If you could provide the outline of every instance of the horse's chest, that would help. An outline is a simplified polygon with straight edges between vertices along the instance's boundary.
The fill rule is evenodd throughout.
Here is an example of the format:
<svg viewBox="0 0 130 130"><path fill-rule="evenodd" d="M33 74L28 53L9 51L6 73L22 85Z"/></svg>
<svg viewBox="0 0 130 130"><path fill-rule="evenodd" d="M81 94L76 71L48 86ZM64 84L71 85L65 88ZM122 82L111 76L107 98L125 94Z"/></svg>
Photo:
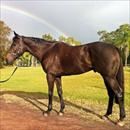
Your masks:
<svg viewBox="0 0 130 130"><path fill-rule="evenodd" d="M60 73L61 69L60 60L57 55L51 55L47 57L43 60L42 65L43 68L46 73L51 73L55 74Z"/></svg>

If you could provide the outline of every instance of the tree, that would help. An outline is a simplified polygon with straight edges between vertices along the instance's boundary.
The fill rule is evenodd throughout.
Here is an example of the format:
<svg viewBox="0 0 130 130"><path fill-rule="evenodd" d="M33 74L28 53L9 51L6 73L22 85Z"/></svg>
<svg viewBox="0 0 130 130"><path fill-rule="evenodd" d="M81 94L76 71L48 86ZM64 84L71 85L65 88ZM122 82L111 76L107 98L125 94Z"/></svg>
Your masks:
<svg viewBox="0 0 130 130"><path fill-rule="evenodd" d="M122 57L124 61L125 66L126 66L128 61L127 62L128 57L130 54L130 25L128 24L124 24L122 25L117 29L111 32L108 32L104 30L103 31L99 31L98 34L100 37L100 41L104 41L105 42L114 44L114 45L120 49L122 56Z"/></svg>
<svg viewBox="0 0 130 130"><path fill-rule="evenodd" d="M61 36L59 36L58 40L61 42L66 42L66 36L65 38L62 34Z"/></svg>
<svg viewBox="0 0 130 130"><path fill-rule="evenodd" d="M75 46L76 45L80 45L81 43L73 38L74 37L67 37L67 38L62 35L59 37L59 41L61 41L69 44Z"/></svg>
<svg viewBox="0 0 130 130"><path fill-rule="evenodd" d="M59 35L58 41L67 43L74 46L76 45L80 45L81 43L73 38L74 37L66 37L62 35L60 37ZM53 36L50 34L44 34L43 36L42 34L42 38L48 41L56 41L55 37L54 39ZM56 43L58 42L53 42Z"/></svg>
<svg viewBox="0 0 130 130"><path fill-rule="evenodd" d="M124 53L125 59L125 67L127 64L127 59L129 55L130 49L130 25L128 24L123 24L125 25L121 25L119 28L119 29L116 30L117 35L118 33L117 39L118 43L117 47L119 44L120 49L122 49Z"/></svg>
<svg viewBox="0 0 130 130"><path fill-rule="evenodd" d="M55 40L51 34L49 33L50 34L46 34L42 35L42 38L48 41L52 41Z"/></svg>
<svg viewBox="0 0 130 130"><path fill-rule="evenodd" d="M11 29L2 21L0 21L0 68L2 68L4 64L4 58L7 51L11 42L10 43L9 36L11 32Z"/></svg>
<svg viewBox="0 0 130 130"><path fill-rule="evenodd" d="M28 67L32 65L32 56L29 52L25 52L21 57L20 55L20 59L19 57L16 63L16 65L21 66L28 66Z"/></svg>
<svg viewBox="0 0 130 130"><path fill-rule="evenodd" d="M97 32L100 37L99 40L102 41L109 43L112 43L113 42L111 37L110 33L105 30L101 30L103 31L99 31Z"/></svg>

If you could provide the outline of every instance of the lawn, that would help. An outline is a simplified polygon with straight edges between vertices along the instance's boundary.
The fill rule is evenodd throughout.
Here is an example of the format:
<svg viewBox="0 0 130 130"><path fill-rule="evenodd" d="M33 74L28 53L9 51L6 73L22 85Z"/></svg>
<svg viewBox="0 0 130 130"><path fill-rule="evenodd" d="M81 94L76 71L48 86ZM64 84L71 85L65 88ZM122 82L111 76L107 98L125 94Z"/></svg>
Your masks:
<svg viewBox="0 0 130 130"><path fill-rule="evenodd" d="M78 100L83 99L87 100L91 102L100 103L105 103L108 98L104 83L100 74L91 71L84 74L74 76L70 76L62 77L63 90L65 99L74 100ZM45 73L43 72L41 67L20 67L16 72L12 78L8 82L1 84L1 89L13 91L36 92L40 92L47 93L47 83ZM125 100L126 106L130 106L130 101L129 103L130 95L130 68L125 68ZM14 68L12 67L7 68L1 69L1 79L4 79L8 77L13 70ZM54 94L57 95L56 88Z"/></svg>
<svg viewBox="0 0 130 130"><path fill-rule="evenodd" d="M81 116L87 119L97 120L101 121L100 119L95 116L91 116L93 115L85 112L80 106L87 108L88 111L93 111L99 114L99 115L103 115L106 111L107 104L108 100L107 92L104 83L100 74L91 71L84 74L74 76L70 76L62 77L63 91L64 99L67 101L71 102L70 105L66 105L65 113L73 113ZM0 84L1 86L0 87L1 91L14 91L20 93L22 92L27 94L28 95L39 97L38 98L38 100L43 102L47 105L47 100L44 102L44 98L40 95L47 95L48 91L46 76L41 67L20 67L16 72L12 78L7 82L2 84ZM125 119L127 127L130 128L129 124L130 114L130 68L125 68L125 106L127 118ZM2 80L8 77L12 72L14 68L15 67L11 67L7 68L1 69L1 78ZM117 120L117 119L119 115L119 110L117 104L114 108L114 110L113 114L111 118L115 120ZM59 111L59 103L55 102L54 103L54 108L58 109ZM54 95L57 96L57 92L55 88ZM10 94L7 99L11 99L11 98ZM25 101L22 103L25 104ZM40 96L43 98L39 98ZM12 99L15 100L13 97Z"/></svg>

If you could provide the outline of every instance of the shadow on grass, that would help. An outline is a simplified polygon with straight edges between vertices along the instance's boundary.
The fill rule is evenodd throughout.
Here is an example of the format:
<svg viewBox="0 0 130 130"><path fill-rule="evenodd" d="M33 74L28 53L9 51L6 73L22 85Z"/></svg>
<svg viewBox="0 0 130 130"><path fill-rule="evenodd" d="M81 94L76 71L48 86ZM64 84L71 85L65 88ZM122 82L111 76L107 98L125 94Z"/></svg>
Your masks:
<svg viewBox="0 0 130 130"><path fill-rule="evenodd" d="M45 112L45 110L44 110L39 106L36 104L38 103L46 107L47 107L47 105L40 101L38 100L41 99L48 99L48 94L40 92L32 92L16 91L1 91L0 94L0 96L5 94L9 94L14 95L23 99L31 104L40 110L40 111ZM86 108L82 106L76 104L72 102L65 100L64 99L65 104L71 106L80 110L82 109L84 111L88 113L90 113L96 116L101 119L102 119L102 116L98 114L92 110L88 108ZM59 98L55 96L53 96L53 100L57 102L59 102ZM108 118L108 119L111 123L115 124L115 122ZM53 110L58 113L54 108Z"/></svg>
<svg viewBox="0 0 130 130"><path fill-rule="evenodd" d="M90 86L93 88L104 90L106 90L106 88L104 87L94 86ZM126 95L130 95L130 92L125 92Z"/></svg>

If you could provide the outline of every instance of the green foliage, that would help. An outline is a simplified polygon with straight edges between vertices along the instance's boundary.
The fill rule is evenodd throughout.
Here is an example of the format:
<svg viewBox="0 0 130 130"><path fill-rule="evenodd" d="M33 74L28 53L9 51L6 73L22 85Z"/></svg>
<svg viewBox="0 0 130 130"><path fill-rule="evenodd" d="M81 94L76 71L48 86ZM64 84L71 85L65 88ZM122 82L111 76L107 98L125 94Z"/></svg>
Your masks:
<svg viewBox="0 0 130 130"><path fill-rule="evenodd" d="M80 45L81 43L73 38L74 37L67 37L67 38L62 35L59 37L59 41L61 41L69 44L75 46L76 45Z"/></svg>
<svg viewBox="0 0 130 130"><path fill-rule="evenodd" d="M62 35L60 37L59 35L58 41L67 43L74 46L76 45L80 45L81 43L73 38L74 37L67 37L67 38ZM41 37L44 39L48 41L56 41L56 38L55 40L51 34L45 34Z"/></svg>
<svg viewBox="0 0 130 130"><path fill-rule="evenodd" d="M0 21L0 68L2 68L4 64L4 58L7 51L11 42L10 41L8 37L10 35L11 29L2 21Z"/></svg>
<svg viewBox="0 0 130 130"><path fill-rule="evenodd" d="M51 34L49 33L50 34L46 34L42 35L42 38L48 41L54 41L55 40Z"/></svg>
<svg viewBox="0 0 130 130"><path fill-rule="evenodd" d="M65 38L62 34L60 37L59 35L59 41L66 42L66 36Z"/></svg>
<svg viewBox="0 0 130 130"><path fill-rule="evenodd" d="M101 41L113 44L121 50L123 60L126 66L128 62L127 61L130 51L130 25L128 24L124 24L122 25L117 29L111 32L108 32L104 30L103 31L99 31L98 34L100 37L100 41Z"/></svg>
<svg viewBox="0 0 130 130"><path fill-rule="evenodd" d="M26 52L18 59L18 60L16 64L19 66L31 66L32 62L32 55L30 53Z"/></svg>

